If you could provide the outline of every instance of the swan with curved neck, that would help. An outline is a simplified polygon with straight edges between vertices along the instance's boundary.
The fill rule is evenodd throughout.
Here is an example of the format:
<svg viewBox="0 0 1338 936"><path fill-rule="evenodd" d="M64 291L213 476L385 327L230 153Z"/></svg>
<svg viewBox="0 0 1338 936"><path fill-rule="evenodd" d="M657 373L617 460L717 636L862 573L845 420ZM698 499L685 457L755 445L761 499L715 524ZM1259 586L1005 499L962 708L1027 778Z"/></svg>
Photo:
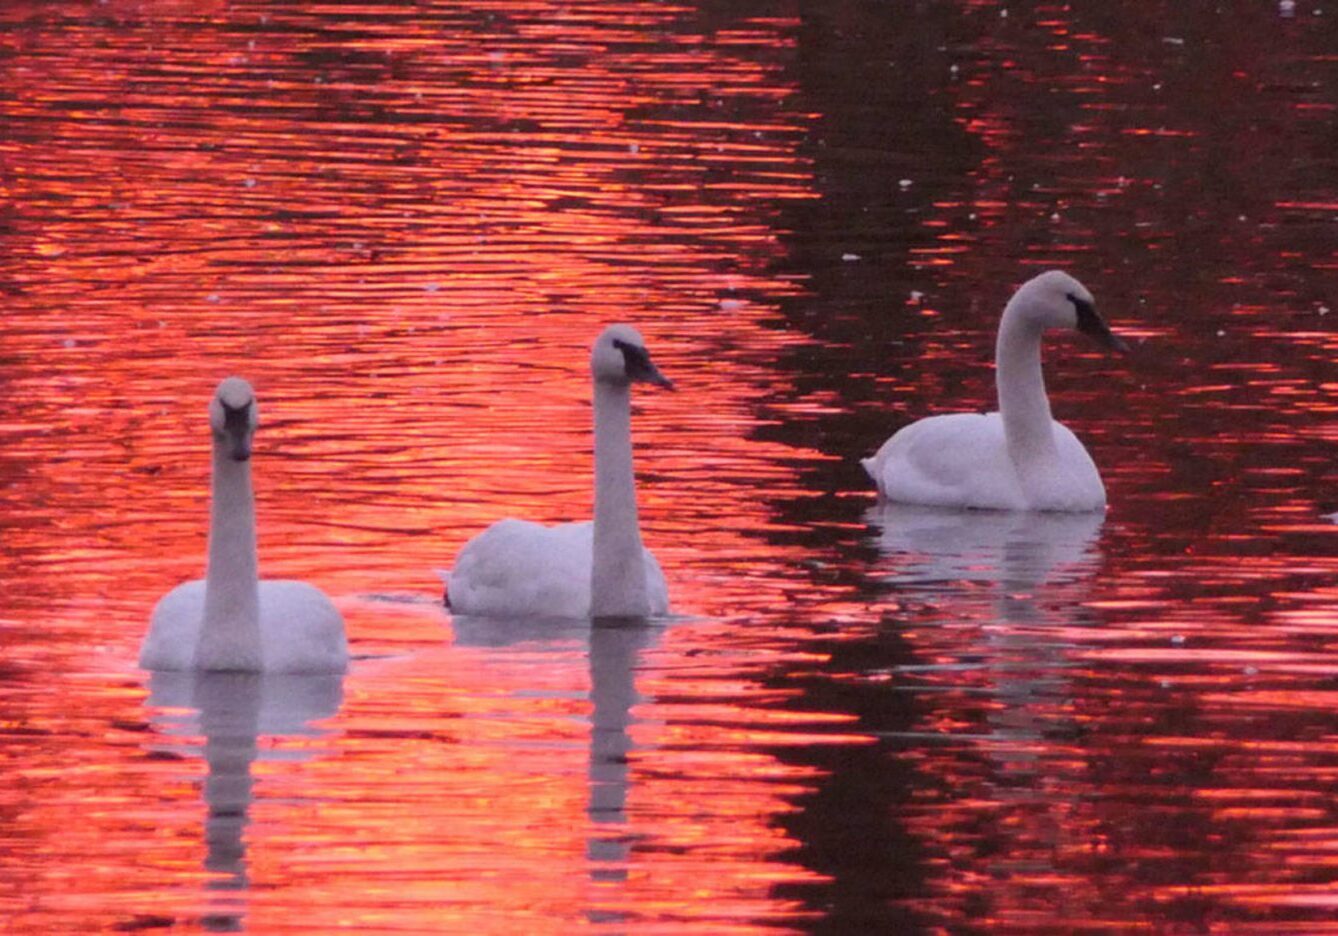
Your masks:
<svg viewBox="0 0 1338 936"><path fill-rule="evenodd" d="M535 615L570 618L643 618L668 612L667 588L657 560L643 545L638 520L631 436L631 384L644 383L673 388L652 362L640 333L628 325L613 325L604 330L594 344L591 357L594 410L595 494L594 521L550 526L514 519L502 519L469 541L460 552L448 579L447 601L455 613L509 617Z"/></svg>
<svg viewBox="0 0 1338 936"><path fill-rule="evenodd" d="M1090 292L1073 277L1061 271L1047 271L1026 282L1010 299L1002 316L996 343L996 379L1000 411L986 414L960 413L925 418L900 429L864 465L885 500L944 507L1025 510L1098 511L1106 506L1106 491L1093 460L1071 430L1052 418L1041 366L1042 335L1050 327L1084 332L1112 350L1128 350L1097 313Z"/></svg>
<svg viewBox="0 0 1338 936"><path fill-rule="evenodd" d="M258 579L255 507L250 465L253 435L259 420L253 389L244 379L233 377L220 382L209 409L213 441L211 508L206 577L178 586L158 601L140 655L140 665L146 669L251 672L343 672L348 656L343 619L322 591L302 582Z"/></svg>

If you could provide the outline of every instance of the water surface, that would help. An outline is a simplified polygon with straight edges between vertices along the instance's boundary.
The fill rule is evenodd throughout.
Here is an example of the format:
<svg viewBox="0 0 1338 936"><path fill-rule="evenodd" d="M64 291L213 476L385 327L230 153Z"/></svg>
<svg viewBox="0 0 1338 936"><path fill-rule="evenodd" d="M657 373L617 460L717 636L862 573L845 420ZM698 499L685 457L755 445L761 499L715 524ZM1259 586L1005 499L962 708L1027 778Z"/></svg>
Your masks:
<svg viewBox="0 0 1338 936"><path fill-rule="evenodd" d="M1335 932L1338 624L1335 332L1338 172L1330 140L1338 66L1333 11L1187 3L1165 12L1097 4L797 3L107 3L8 3L0 12L0 242L0 582L0 916L14 932L152 928L391 932L1258 932ZM1050 265L1072 269L1135 351L1127 360L1057 335L1046 353L1052 405L1102 465L1112 505L1105 519L933 513L877 506L856 460L913 417L992 405L992 329L1012 287ZM466 539L500 515L576 520L590 514L588 344L610 320L635 321L679 392L638 395L635 424L643 533L665 568L678 618L641 629L451 619L435 577ZM208 395L229 372L252 379L261 403L255 461L263 574L316 582L343 608L357 661L343 680L148 677L134 660L154 600L202 568L207 511Z"/></svg>

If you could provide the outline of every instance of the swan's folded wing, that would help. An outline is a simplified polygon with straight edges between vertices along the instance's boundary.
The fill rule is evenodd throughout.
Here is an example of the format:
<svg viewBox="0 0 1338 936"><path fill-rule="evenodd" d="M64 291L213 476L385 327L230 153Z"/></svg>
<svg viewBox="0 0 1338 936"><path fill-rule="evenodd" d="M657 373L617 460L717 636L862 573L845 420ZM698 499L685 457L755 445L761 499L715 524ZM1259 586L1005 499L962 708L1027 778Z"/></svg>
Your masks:
<svg viewBox="0 0 1338 936"><path fill-rule="evenodd" d="M202 628L205 585L204 580L194 580L177 586L161 598L152 612L149 630L141 647L139 665L145 669L158 670L186 670L192 668Z"/></svg>
<svg viewBox="0 0 1338 936"><path fill-rule="evenodd" d="M345 671L348 659L347 640L342 615L321 590L305 582L288 580L264 580L259 584L260 622L266 671L273 673L335 673Z"/></svg>
<svg viewBox="0 0 1338 936"><path fill-rule="evenodd" d="M1023 504L1015 470L1007 454L1000 414L958 413L922 419L896 432L873 457L863 463L886 498L893 501L938 506L996 508L1010 509Z"/></svg>
<svg viewBox="0 0 1338 936"><path fill-rule="evenodd" d="M564 524L553 527L510 518L498 521L468 542L458 555L448 581L449 606L457 613L499 616L546 615L556 617L584 617L589 615L593 527L589 522Z"/></svg>
<svg viewBox="0 0 1338 936"><path fill-rule="evenodd" d="M647 583L647 596L649 600L650 612L653 616L666 615L669 610L669 600L667 583L659 563L655 556L647 549L643 549Z"/></svg>

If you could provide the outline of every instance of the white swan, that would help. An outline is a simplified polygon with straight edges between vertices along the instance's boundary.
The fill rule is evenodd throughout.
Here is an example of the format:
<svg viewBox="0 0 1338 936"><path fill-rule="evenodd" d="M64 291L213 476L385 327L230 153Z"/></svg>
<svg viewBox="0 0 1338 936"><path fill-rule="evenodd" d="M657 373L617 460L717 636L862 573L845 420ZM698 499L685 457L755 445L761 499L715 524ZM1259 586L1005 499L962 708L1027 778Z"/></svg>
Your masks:
<svg viewBox="0 0 1338 936"><path fill-rule="evenodd" d="M213 440L212 497L206 578L182 584L165 595L154 609L139 661L145 669L289 673L332 673L345 671L348 655L343 619L335 607L319 589L299 581L259 581L257 569L255 510L250 468L251 440L257 424L257 408L251 386L235 376L220 382L209 409Z"/></svg>
<svg viewBox="0 0 1338 936"><path fill-rule="evenodd" d="M1061 271L1047 271L1025 283L1006 305L997 336L996 356L999 411L986 414L962 413L924 418L897 431L874 456L861 461L885 499L892 501L942 507L1074 511L1097 511L1105 508L1106 492L1094 462L1074 433L1052 418L1041 369L1041 339L1045 328L1072 328L1094 337L1110 348L1126 352L1127 347L1096 313L1090 293L1073 277Z"/></svg>
<svg viewBox="0 0 1338 936"><path fill-rule="evenodd" d="M560 618L649 617L668 612L668 595L663 573L653 555L643 545L638 524L630 426L630 387L634 381L673 387L652 363L639 333L629 325L613 325L604 330L594 344L591 361L594 390L595 478L595 521L548 526L515 519L502 519L466 543L458 555L447 581L447 600L454 613L502 617L539 615Z"/></svg>

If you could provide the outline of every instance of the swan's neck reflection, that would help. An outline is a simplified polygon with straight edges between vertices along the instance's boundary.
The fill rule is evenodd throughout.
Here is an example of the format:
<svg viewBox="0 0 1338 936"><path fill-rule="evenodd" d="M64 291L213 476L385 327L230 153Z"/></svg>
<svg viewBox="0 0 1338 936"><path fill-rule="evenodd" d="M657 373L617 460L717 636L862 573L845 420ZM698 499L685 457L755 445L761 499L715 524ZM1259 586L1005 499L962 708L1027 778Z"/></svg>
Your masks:
<svg viewBox="0 0 1338 936"><path fill-rule="evenodd" d="M188 711L187 716L153 718L163 733L183 740L171 746L184 755L202 754L208 768L203 788L206 809L204 829L206 852L202 866L212 875L205 888L212 892L200 921L205 929L219 931L239 930L244 927L248 878L245 834L255 790L251 767L257 756L259 735L289 736L322 734L309 723L336 714L342 701L343 675L304 675L210 672L155 672L150 676L148 705L157 709ZM203 748L188 745L183 738L203 736Z"/></svg>
<svg viewBox="0 0 1338 936"><path fill-rule="evenodd" d="M204 789L206 808L205 839L207 847L204 868L216 874L206 886L212 890L244 890L248 884L243 837L253 793L251 766L256 756L259 725L260 689L258 674L211 674L196 681L193 704L200 714L200 727L205 739L203 752L208 768Z"/></svg>
<svg viewBox="0 0 1338 936"><path fill-rule="evenodd" d="M635 749L631 733L636 721L634 708L643 698L636 689L635 678L642 652L657 641L661 628L643 623L603 623L567 622L538 619L486 619L459 615L452 620L458 645L492 648L500 652L511 646L569 648L574 641L587 642L591 722L587 775L588 780L586 853L591 883L609 885L627 881L631 847L626 808L632 782L628 755ZM596 893L587 912L591 922L615 922L622 917L619 913L599 908L603 902Z"/></svg>
<svg viewBox="0 0 1338 936"><path fill-rule="evenodd" d="M634 721L632 709L641 698L635 687L635 675L640 653L651 638L652 631L646 627L594 626L591 631L589 661L592 708L588 814L592 824L586 853L592 864L591 877L595 880L626 880L629 848L626 826L626 804L629 785L629 754L633 746L629 731Z"/></svg>

